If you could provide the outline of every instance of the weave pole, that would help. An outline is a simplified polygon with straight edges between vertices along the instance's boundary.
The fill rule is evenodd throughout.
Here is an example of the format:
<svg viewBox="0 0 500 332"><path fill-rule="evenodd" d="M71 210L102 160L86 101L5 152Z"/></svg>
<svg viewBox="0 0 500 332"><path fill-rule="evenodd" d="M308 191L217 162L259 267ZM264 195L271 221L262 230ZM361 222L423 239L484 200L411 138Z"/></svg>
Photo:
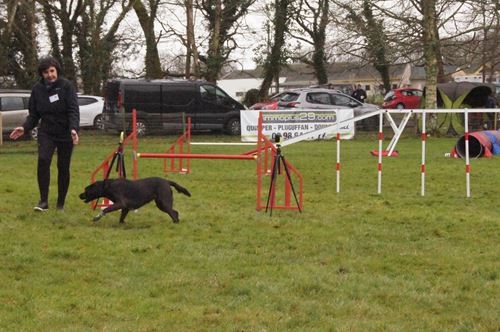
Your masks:
<svg viewBox="0 0 500 332"><path fill-rule="evenodd" d="M3 123L2 112L0 112L0 133L3 133ZM0 145L3 145L3 135L4 134L0 135Z"/></svg>
<svg viewBox="0 0 500 332"><path fill-rule="evenodd" d="M340 134L338 130L338 124L337 126L337 132L336 137L337 143L336 141L337 146L336 157L337 157L336 170L336 192L339 193L340 191L340 167L341 169L340 160Z"/></svg>
<svg viewBox="0 0 500 332"><path fill-rule="evenodd" d="M425 175L426 145L426 113L425 110L422 114L422 152L421 173L421 196L425 196Z"/></svg>
<svg viewBox="0 0 500 332"><path fill-rule="evenodd" d="M135 107L132 111L132 132L133 148L133 152L136 152L138 148L137 129L137 113ZM137 160L136 153L133 153L133 177L134 179L138 179L138 162Z"/></svg>
<svg viewBox="0 0 500 332"><path fill-rule="evenodd" d="M465 169L466 173L466 197L469 198L470 196L470 167L469 146L469 138L468 111L466 108L464 111L464 122L465 136L464 134L465 140L465 161L466 165Z"/></svg>
<svg viewBox="0 0 500 332"><path fill-rule="evenodd" d="M383 111L381 110L379 114L379 135L378 160L378 180L377 193L381 195L382 185L382 151L383 131Z"/></svg>

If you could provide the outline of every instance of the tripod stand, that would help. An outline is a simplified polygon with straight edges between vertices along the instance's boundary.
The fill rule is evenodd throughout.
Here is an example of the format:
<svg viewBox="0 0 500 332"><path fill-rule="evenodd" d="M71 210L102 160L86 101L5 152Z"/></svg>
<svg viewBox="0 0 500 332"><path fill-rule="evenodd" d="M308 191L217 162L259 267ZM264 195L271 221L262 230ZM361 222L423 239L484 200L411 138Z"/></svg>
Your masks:
<svg viewBox="0 0 500 332"><path fill-rule="evenodd" d="M124 149L123 145L124 141L124 133L122 132L120 136L120 140L118 146L118 147L114 153L104 178L103 180L105 180L109 179L110 174L114 164L116 161L116 172L118 173L118 177L121 178L126 178L126 174L124 158ZM99 204L99 199L98 199L95 204L93 208L95 211L95 209Z"/></svg>
<svg viewBox="0 0 500 332"><path fill-rule="evenodd" d="M121 178L126 178L126 174L124 158L123 147L123 143L124 142L120 141L118 149L115 152L112 159L104 179L108 179L112 168L116 160L117 163L116 166L116 172L118 173L118 177Z"/></svg>
<svg viewBox="0 0 500 332"><path fill-rule="evenodd" d="M274 198L275 194L277 174L281 174L281 163L285 171L286 176L292 190L293 195L298 209L300 213L301 211L300 204L299 204L293 184L291 178L289 170L285 158L282 153L281 149L281 145L276 143L276 154L274 157L272 170L271 175L270 185L266 207L266 213L270 206L270 216L272 216L272 210L274 203ZM276 138L276 142L279 143L280 138L277 134Z"/></svg>

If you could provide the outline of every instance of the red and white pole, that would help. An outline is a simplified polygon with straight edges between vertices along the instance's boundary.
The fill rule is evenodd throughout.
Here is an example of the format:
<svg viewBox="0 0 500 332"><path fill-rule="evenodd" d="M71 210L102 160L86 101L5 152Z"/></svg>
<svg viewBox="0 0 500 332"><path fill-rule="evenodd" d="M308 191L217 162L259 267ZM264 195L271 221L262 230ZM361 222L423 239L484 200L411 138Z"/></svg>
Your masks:
<svg viewBox="0 0 500 332"><path fill-rule="evenodd" d="M425 166L426 146L426 113L425 110L422 114L422 152L421 173L421 196L425 196Z"/></svg>
<svg viewBox="0 0 500 332"><path fill-rule="evenodd" d="M466 197L469 198L470 196L470 168L469 147L469 141L468 120L468 111L466 108L464 111L464 122L465 136L464 134L465 140L465 155L466 169L465 167L466 173Z"/></svg>
<svg viewBox="0 0 500 332"><path fill-rule="evenodd" d="M382 189L382 152L383 132L383 110L381 110L379 116L379 133L378 164L378 182L377 193L380 194Z"/></svg>
<svg viewBox="0 0 500 332"><path fill-rule="evenodd" d="M338 130L337 132L336 137L337 141L336 144L337 149L336 154L337 159L336 168L336 192L339 193L340 191L340 134ZM338 129L338 125L337 128Z"/></svg>
<svg viewBox="0 0 500 332"><path fill-rule="evenodd" d="M132 135L133 143L133 176L134 180L138 179L138 167L137 152L138 148L137 129L137 114L136 109L133 109L132 112L133 117L132 118L132 131L133 137Z"/></svg>

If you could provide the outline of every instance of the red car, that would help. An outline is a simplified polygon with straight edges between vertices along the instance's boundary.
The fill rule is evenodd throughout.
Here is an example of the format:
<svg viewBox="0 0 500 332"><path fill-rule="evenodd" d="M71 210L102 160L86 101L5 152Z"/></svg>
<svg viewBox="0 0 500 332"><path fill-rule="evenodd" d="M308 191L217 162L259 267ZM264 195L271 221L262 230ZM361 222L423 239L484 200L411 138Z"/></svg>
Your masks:
<svg viewBox="0 0 500 332"><path fill-rule="evenodd" d="M387 109L411 109L420 108L420 103L423 92L419 89L411 88L401 88L392 90L385 95L383 105L382 103L382 108Z"/></svg>
<svg viewBox="0 0 500 332"><path fill-rule="evenodd" d="M277 110L278 108L278 101L269 101L267 102L260 102L255 104L248 108L251 110Z"/></svg>

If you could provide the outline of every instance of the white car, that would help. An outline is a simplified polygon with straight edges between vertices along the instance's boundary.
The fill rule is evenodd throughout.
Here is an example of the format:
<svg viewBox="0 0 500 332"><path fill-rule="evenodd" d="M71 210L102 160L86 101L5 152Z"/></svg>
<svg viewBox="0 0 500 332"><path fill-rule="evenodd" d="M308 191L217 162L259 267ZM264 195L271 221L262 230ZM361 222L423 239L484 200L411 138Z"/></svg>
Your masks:
<svg viewBox="0 0 500 332"><path fill-rule="evenodd" d="M102 120L102 113L104 105L104 98L99 96L86 95L82 95L78 94L78 101L80 112L80 127L93 127L99 129L103 129Z"/></svg>

